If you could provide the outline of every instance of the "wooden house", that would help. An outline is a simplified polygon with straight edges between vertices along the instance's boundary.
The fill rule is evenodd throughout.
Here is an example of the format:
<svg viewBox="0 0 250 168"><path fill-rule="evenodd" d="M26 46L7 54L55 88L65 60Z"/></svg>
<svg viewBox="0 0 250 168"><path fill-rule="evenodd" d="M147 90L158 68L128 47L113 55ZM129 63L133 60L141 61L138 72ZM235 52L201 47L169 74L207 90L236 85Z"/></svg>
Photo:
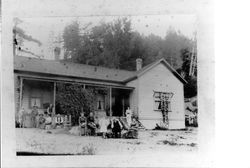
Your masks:
<svg viewBox="0 0 250 168"><path fill-rule="evenodd" d="M184 89L185 80L169 65L165 59L160 59L142 68L142 59L136 59L136 71L130 71L106 68L102 67L79 64L63 61L47 60L18 56L14 56L14 64L16 117L21 108L25 109L27 111L31 111L32 106L36 105L41 112L44 111L44 104L53 104L55 108L56 101L57 87L57 83L75 83L82 84L84 88L93 87L104 88L109 91L104 95L100 93L96 97L96 106L95 113L100 117L104 115L113 116L125 116L125 112L128 106L131 108L134 114L138 115L139 120L147 129L151 129L155 128L156 124L162 122L164 117L161 110L162 96L167 100L167 111L168 129L180 129L185 128ZM54 107L53 112L54 115L58 113Z"/></svg>

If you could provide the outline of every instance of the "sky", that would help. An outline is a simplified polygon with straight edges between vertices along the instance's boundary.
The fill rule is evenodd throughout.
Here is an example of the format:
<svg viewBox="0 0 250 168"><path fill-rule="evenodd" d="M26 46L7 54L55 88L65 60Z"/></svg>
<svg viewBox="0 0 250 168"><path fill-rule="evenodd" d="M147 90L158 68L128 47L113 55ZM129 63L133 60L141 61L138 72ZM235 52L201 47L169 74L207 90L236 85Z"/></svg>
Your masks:
<svg viewBox="0 0 250 168"><path fill-rule="evenodd" d="M20 27L29 35L38 40L42 42L42 45L40 46L32 42L24 42L24 48L37 54L38 55L44 55L44 59L54 59L53 53L53 49L51 36L61 36L63 32L63 29L73 21L78 20L81 27L89 23L93 26L97 25L101 22L109 22L114 20L125 16L89 16L87 17L56 17L24 18L20 18L23 22L18 25ZM194 34L196 30L196 17L193 15L188 15L147 15L131 16L127 16L131 21L132 30L138 31L140 33L147 36L147 35L154 34L164 38L169 27L171 27L180 32L189 38L193 38Z"/></svg>

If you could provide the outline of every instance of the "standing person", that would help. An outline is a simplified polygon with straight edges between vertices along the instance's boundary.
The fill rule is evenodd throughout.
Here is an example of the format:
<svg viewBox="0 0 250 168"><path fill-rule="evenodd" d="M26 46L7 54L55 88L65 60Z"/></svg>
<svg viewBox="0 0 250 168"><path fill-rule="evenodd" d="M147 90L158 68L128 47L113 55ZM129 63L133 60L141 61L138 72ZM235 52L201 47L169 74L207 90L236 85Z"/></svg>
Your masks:
<svg viewBox="0 0 250 168"><path fill-rule="evenodd" d="M38 107L37 106L33 106L33 108L31 114L31 123L33 128L36 128L38 123L37 124L38 120L37 118L38 114Z"/></svg>
<svg viewBox="0 0 250 168"><path fill-rule="evenodd" d="M48 109L47 107L47 112L48 114L52 114L53 110L53 105L51 104L50 103Z"/></svg>
<svg viewBox="0 0 250 168"><path fill-rule="evenodd" d="M22 107L18 114L18 119L19 127L22 128L23 128L24 124L24 117L25 111L23 107Z"/></svg>
<svg viewBox="0 0 250 168"><path fill-rule="evenodd" d="M107 116L104 117L99 120L100 130L101 134L102 132L102 137L105 138L107 138L107 128L109 124L109 119L108 121Z"/></svg>
<svg viewBox="0 0 250 168"><path fill-rule="evenodd" d="M128 107L126 111L126 118L129 128L131 126L131 122L132 112L129 107Z"/></svg>
<svg viewBox="0 0 250 168"><path fill-rule="evenodd" d="M121 135L122 125L118 119L116 118L114 118L111 124L112 131L114 138L121 138Z"/></svg>
<svg viewBox="0 0 250 168"><path fill-rule="evenodd" d="M91 135L95 135L96 129L95 119L94 116L93 112L90 112L90 113L87 119L87 125L88 129L92 130L91 131Z"/></svg>
<svg viewBox="0 0 250 168"><path fill-rule="evenodd" d="M79 122L80 132L80 136L81 136L87 132L85 132L87 124L86 122L87 122L85 115L84 117L84 112L82 112L80 113Z"/></svg>
<svg viewBox="0 0 250 168"><path fill-rule="evenodd" d="M45 129L48 130L46 129L51 129L52 120L51 115L52 114L48 114L46 111L45 113Z"/></svg>

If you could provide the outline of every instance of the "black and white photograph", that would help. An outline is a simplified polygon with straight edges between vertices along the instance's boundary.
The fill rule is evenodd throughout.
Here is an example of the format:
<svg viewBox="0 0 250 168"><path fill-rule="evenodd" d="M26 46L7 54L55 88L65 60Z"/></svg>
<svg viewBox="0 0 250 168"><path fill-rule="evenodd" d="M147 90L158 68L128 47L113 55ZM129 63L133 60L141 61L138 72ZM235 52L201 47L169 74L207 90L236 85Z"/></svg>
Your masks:
<svg viewBox="0 0 250 168"><path fill-rule="evenodd" d="M197 93L197 74L195 26L195 17L186 15L182 16L161 15L125 16L63 18L52 18L30 19L14 18L13 40L15 88L17 155L34 155L38 154L47 155L94 155L123 153L132 154L151 152L193 151L198 149L197 138L198 116Z"/></svg>
<svg viewBox="0 0 250 168"><path fill-rule="evenodd" d="M141 12L134 7L122 7L119 13L119 8L124 2L96 2L88 6L94 9L90 14L86 14L87 7L83 4L91 1L75 1L68 11L69 1L60 1L50 2L53 7L48 7L46 2L37 1L38 11L33 8L35 4L31 3L31 7L20 5L23 12L18 11L18 5L13 9L9 24L9 37L12 41L9 52L13 56L10 62L12 76L9 85L12 90L11 94L12 100L10 113L13 139L12 140L14 158L19 161L23 159L22 166L28 165L29 158L40 158L45 162L40 165L51 166L52 161L45 161L58 157L74 158L99 157L105 163L105 158L109 156L110 167L131 166L159 166L162 158L175 160L166 167L176 165L186 156L194 158L202 151L209 147L213 137L213 100L208 97L204 98L210 86L203 87L206 73L210 73L209 66L204 66L200 69L199 65L205 64L206 56L199 53L199 45L202 49L206 36L200 36L204 31L200 15L194 12L177 12L178 8L169 13L159 4L147 1L148 9ZM140 155L141 163L144 155L150 157L145 157L145 163L151 156L158 157L157 164L129 164L136 161L136 157ZM132 160L127 160L120 164L116 158L120 156L129 156ZM159 11L151 12L150 4L159 7ZM185 7L190 8L190 4L186 2L177 2L180 4L184 3L180 9ZM58 158L53 161L58 166L64 164ZM176 7L175 2L169 0L170 6ZM103 12L93 12L98 10L95 5ZM189 167L193 161L188 159ZM210 164L209 158L204 159ZM204 109L204 104L210 107ZM73 161L69 163L79 165ZM174 157L179 155L180 160Z"/></svg>

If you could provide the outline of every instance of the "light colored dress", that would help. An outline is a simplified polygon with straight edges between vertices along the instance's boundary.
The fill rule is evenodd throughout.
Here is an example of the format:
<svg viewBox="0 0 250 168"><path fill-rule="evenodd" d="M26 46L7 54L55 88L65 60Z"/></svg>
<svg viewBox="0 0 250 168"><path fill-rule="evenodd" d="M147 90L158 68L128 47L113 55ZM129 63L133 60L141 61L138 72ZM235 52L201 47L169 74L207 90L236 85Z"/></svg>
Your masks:
<svg viewBox="0 0 250 168"><path fill-rule="evenodd" d="M100 132L107 132L107 128L109 124L109 120L105 118L101 118L99 121L100 128Z"/></svg>
<svg viewBox="0 0 250 168"><path fill-rule="evenodd" d="M127 109L126 112L126 118L129 128L131 126L131 122L132 112L130 109Z"/></svg>
<svg viewBox="0 0 250 168"><path fill-rule="evenodd" d="M23 126L24 115L25 111L24 108L23 108L19 111L18 116L18 121L21 125L22 128Z"/></svg>

